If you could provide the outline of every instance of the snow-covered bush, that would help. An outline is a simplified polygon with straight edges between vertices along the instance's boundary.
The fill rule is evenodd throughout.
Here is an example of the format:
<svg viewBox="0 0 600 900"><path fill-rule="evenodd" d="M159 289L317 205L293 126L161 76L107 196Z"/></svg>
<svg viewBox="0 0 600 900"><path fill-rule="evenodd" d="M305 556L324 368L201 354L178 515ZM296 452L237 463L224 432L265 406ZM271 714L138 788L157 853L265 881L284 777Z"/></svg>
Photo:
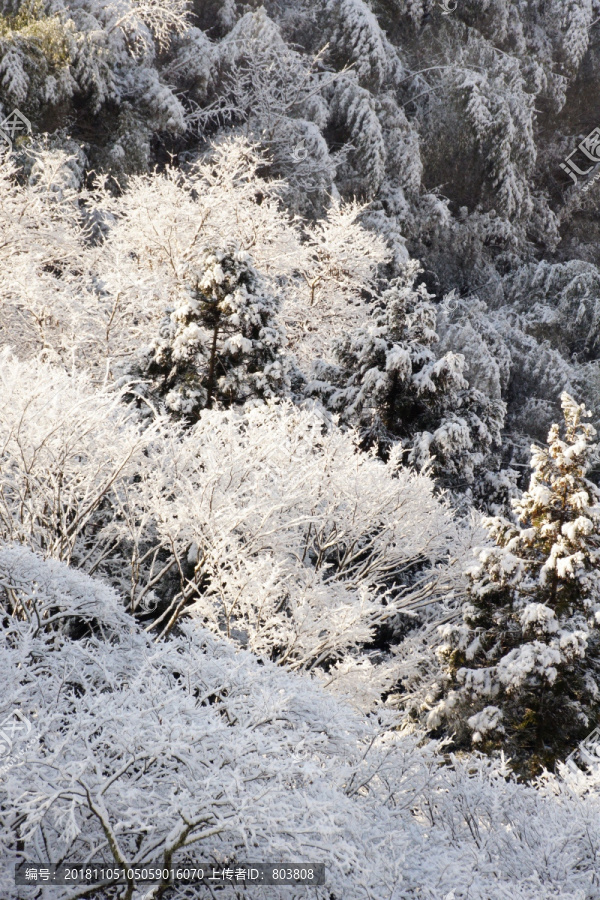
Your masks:
<svg viewBox="0 0 600 900"><path fill-rule="evenodd" d="M262 159L244 140L220 145L212 156L183 175L170 168L165 174L133 178L128 191L114 198L106 182L100 179L92 191L61 187L60 196L55 189L69 158L56 159L44 149L33 159L42 176L19 184L14 166L7 162L2 168L3 199L0 209L0 230L4 238L0 248L0 281L7 305L1 342L12 346L19 355L43 355L70 368L74 363L91 371L100 382L108 374L117 375L138 368L152 342L158 340L163 317L187 304L205 276L207 247L219 253L231 246L243 256L251 250L252 261L246 258L247 275L259 293L280 296L279 278L290 274L299 256L298 230L279 206L276 185L256 176ZM267 303L272 319L276 306L274 298ZM240 324L241 334L251 323Z"/></svg>
<svg viewBox="0 0 600 900"><path fill-rule="evenodd" d="M44 560L27 547L2 543L0 547L0 604L4 615L18 621L26 623L33 638L57 631L78 636L83 628L89 634L93 628L103 634L112 634L133 629L133 622L123 609L120 599L114 590L104 583L94 579L81 571L70 568L63 563L53 559Z"/></svg>
<svg viewBox="0 0 600 900"><path fill-rule="evenodd" d="M136 425L134 412L123 403L123 392L111 389L93 391L86 376L71 377L61 370L42 363L22 363L6 350L0 356L0 388L2 396L0 407L0 534L3 540L20 542L49 557L82 566L93 571L114 548L112 538L104 539L103 529L118 512L121 503L126 502L126 485L132 482L145 458L144 452L155 433L152 426L143 431Z"/></svg>
<svg viewBox="0 0 600 900"><path fill-rule="evenodd" d="M356 438L331 425L326 428L321 417L286 404L269 404L241 412L206 411L186 436L169 435L150 453L147 471L132 497L131 519L137 522L149 516L162 547L169 550L183 579L168 603L162 603L153 624L165 634L185 610L218 634L293 669L319 672L331 686L349 693L358 705L371 705L394 681L395 665L375 653L372 662L358 651L374 639L378 625L393 619L400 609L415 610L461 588L460 577L447 562L456 536L449 509L435 497L432 479L399 467L395 453L387 464L358 450ZM133 521L127 534L135 534Z"/></svg>
<svg viewBox="0 0 600 900"><path fill-rule="evenodd" d="M17 708L32 727L20 747L13 745L1 782L0 856L6 861L18 840L21 859L35 854L72 861L90 857L120 866L175 865L187 852L222 863L235 858L326 860L338 896L361 896L374 875L363 871L356 887L350 887L367 856L367 842L378 835L382 860L394 830L377 816L373 779L381 780L381 800L392 777L400 810L415 800L415 789L437 765L431 751L416 751L416 741L386 734L308 681L258 663L249 653L236 654L231 647L191 624L175 640L155 645L136 628L134 621L113 607L109 634L72 640L55 632L55 616L31 622L3 617L0 668L3 685L1 721ZM34 584L40 608L60 608L65 616L83 612L72 600L80 595L83 576L58 563L48 566L25 551L0 552L3 599L10 593L23 597ZM101 622L112 607L104 587L87 578L88 612ZM2 893L5 898L16 896L3 864ZM332 853L331 836L344 833L344 839ZM77 896L67 886L57 896ZM397 860L391 877L401 877ZM164 897L164 886L149 896ZM95 896L110 896L98 888Z"/></svg>
<svg viewBox="0 0 600 900"><path fill-rule="evenodd" d="M472 900L579 900L596 896L598 883L599 807L593 774L566 771L562 778L547 775L537 787L517 783L502 760L497 764L475 755L467 759L440 755L443 746L397 729L392 713L364 717L302 674L284 672L189 623L167 642L153 643L124 612L106 587L60 563L44 562L23 549L3 548L0 552L0 603L5 607L0 626L0 722L7 727L17 713L20 724L0 762L0 891L6 900L32 900L39 895L40 885L15 887L13 864L20 861L102 862L123 867L176 866L184 859L211 861L217 868L248 861L308 861L326 864L326 886L309 889L318 900L409 898ZM96 900L185 900L197 896L198 887L142 885L133 881L117 888L93 886ZM28 621L11 614L8 592L23 597L35 589L41 608L85 618L89 626L76 636L57 626L57 617ZM74 900L87 888L51 887L56 900ZM269 896L300 898L306 889L272 887ZM85 613L80 605L83 589L88 595Z"/></svg>

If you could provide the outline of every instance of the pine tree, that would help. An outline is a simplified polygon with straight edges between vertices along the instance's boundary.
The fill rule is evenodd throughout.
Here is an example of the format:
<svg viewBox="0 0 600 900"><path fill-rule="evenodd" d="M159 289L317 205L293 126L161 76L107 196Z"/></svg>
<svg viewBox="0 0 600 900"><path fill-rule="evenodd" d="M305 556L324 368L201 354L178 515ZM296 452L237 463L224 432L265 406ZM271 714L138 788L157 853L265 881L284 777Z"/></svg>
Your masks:
<svg viewBox="0 0 600 900"><path fill-rule="evenodd" d="M349 141L348 154L343 173L338 174L339 189L342 196L350 197L357 196L363 199L372 199L376 196L385 176L386 158L386 149L381 124L377 115L376 105L370 92L359 84L355 76L345 75L337 80L334 86L330 107L331 125Z"/></svg>
<svg viewBox="0 0 600 900"><path fill-rule="evenodd" d="M435 345L439 340L436 330L436 313L424 284L413 284L420 272L417 262L411 261L374 304L366 324L347 335L337 344L338 365L317 365L317 379L311 387L340 418L361 427L366 446L377 442L383 451L399 439L409 450L409 462L419 468L432 463L434 473L450 486L466 486L472 482L475 468L481 465L493 442L499 439L504 404L487 399L481 392L470 388L464 373L466 360L457 353L436 354Z"/></svg>
<svg viewBox="0 0 600 900"><path fill-rule="evenodd" d="M264 399L283 392L287 382L284 364L280 354L284 334L275 321L277 302L252 264L249 254L232 243L223 248L207 249L203 253L195 282L189 286L179 305L168 309L161 324L158 338L147 348L142 369L152 380L153 387L170 412L193 422L202 408L210 408L217 402L227 405L243 403L251 398Z"/></svg>
<svg viewBox="0 0 600 900"><path fill-rule="evenodd" d="M378 20L364 0L319 0L320 22L328 39L331 55L340 67L352 64L361 84L375 88L381 85L394 70L397 63L396 55L380 26Z"/></svg>
<svg viewBox="0 0 600 900"><path fill-rule="evenodd" d="M463 608L461 624L442 626L444 641L438 652L446 668L445 695L429 715L430 727L446 722L456 732L458 742L471 742L486 750L503 747L514 757L516 767L531 776L561 758L594 727L600 707L600 490L585 476L596 456L595 429L580 420L589 414L565 392L561 397L565 421L565 437L561 438L558 424L551 427L547 447L532 447L532 473L529 489L513 505L517 520L516 525L500 517L488 519L485 524L496 545L480 551L478 564L469 569L469 599Z"/></svg>

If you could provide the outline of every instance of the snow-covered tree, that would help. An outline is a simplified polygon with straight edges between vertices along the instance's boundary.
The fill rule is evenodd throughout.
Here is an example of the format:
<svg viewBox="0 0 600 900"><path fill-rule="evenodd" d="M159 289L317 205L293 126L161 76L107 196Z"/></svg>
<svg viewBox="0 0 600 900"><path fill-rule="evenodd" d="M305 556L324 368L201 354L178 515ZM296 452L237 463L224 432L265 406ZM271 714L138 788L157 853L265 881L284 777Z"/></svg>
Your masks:
<svg viewBox="0 0 600 900"><path fill-rule="evenodd" d="M4 3L0 8L0 98L6 106L10 104L23 106L29 99L35 103L51 100L58 90L68 95L73 91L73 79L69 69L70 56L73 40L70 28L54 10L49 15L42 2L18 3L12 10Z"/></svg>
<svg viewBox="0 0 600 900"><path fill-rule="evenodd" d="M332 190L336 165L322 133L327 124L328 110L323 93L336 76L325 69L321 47L317 47L313 56L303 54L283 38L279 25L260 7L255 11L246 13L212 50L214 61L209 89L195 102L195 91L190 98L196 105L188 117L189 125L202 136L213 133L220 124L235 128L266 151L270 173L285 177L283 196L291 209L310 214L321 210ZM189 76L186 71L184 83L188 84Z"/></svg>
<svg viewBox="0 0 600 900"><path fill-rule="evenodd" d="M565 393L561 397L565 420L564 438L557 424L550 430L547 447L532 447L532 478L528 490L513 505L518 523L498 518L487 520L487 528L496 545L481 550L478 563L469 570L470 585L460 624L442 626L443 642L438 651L446 672L441 685L445 697L430 711L428 721L432 728L442 724L457 731L458 739L489 748L504 746L522 770L534 774L543 765L549 766L588 733L597 717L600 698L600 491L585 475L596 457L593 427L580 421L586 410Z"/></svg>
<svg viewBox="0 0 600 900"><path fill-rule="evenodd" d="M452 352L437 354L434 348L438 340L435 308L423 283L414 286L419 273L418 264L413 261L371 307L366 325L348 334L337 345L338 367L318 365L312 389L323 397L328 407L339 413L344 420L358 423L368 444L379 442L384 448L398 438L410 450L408 460L420 468L433 459L433 471L449 483L469 484L473 481L474 469L482 464L494 441L499 441L504 404L491 401L480 391L470 387L464 373L465 365L464 357Z"/></svg>
<svg viewBox="0 0 600 900"><path fill-rule="evenodd" d="M180 578L172 592L156 596L157 608L147 627L166 635L183 615L191 615L217 634L289 668L313 672L361 706L376 704L395 680L395 661L382 653L363 653L383 624L391 622L400 610L414 611L440 600L460 584L460 575L448 563L455 537L448 509L434 497L432 479L400 468L394 454L388 464L358 450L355 439L332 425L326 427L318 415L286 405L273 403L239 412L204 411L198 423L184 436L168 433L150 454L147 470L130 499L130 511L114 531L125 541L139 542L138 556L148 555L139 533L139 522L148 520L155 540L168 553ZM133 602L142 612L150 581L144 572Z"/></svg>
<svg viewBox="0 0 600 900"><path fill-rule="evenodd" d="M49 4L32 0L5 2L0 9L0 102L7 113L16 105L35 120L53 109L55 127L63 125L70 115L76 118L80 113L74 100L83 101L83 119L90 115L111 120L112 128L108 142L93 143L92 152L93 160L120 173L147 168L150 160L150 137L158 131L182 134L186 128L184 108L167 80L161 77L159 60L173 39L187 31L189 10L186 0L121 0L109 3L74 3L64 0Z"/></svg>
<svg viewBox="0 0 600 900"><path fill-rule="evenodd" d="M393 47L389 42L375 15L364 0L319 0L320 21L324 26L331 45L330 52L332 56L340 58L342 64L352 64L362 84L379 87L393 70L398 61Z"/></svg>
<svg viewBox="0 0 600 900"><path fill-rule="evenodd" d="M595 361L600 354L600 273L594 264L575 259L564 263L552 264L545 261L520 268L504 281L505 302L513 313L518 313L520 326L525 333L532 335L540 342L546 340L567 359L583 362Z"/></svg>
<svg viewBox="0 0 600 900"><path fill-rule="evenodd" d="M276 321L277 303L252 263L248 253L231 244L223 249L205 250L199 261L195 283L190 283L192 272L188 273L189 292L177 308L168 310L159 327L159 336L148 348L141 374L149 376L168 410L193 422L200 410L218 404L242 403L250 399L265 399L284 392L286 384L285 364L281 356L283 334Z"/></svg>
<svg viewBox="0 0 600 900"><path fill-rule="evenodd" d="M315 359L333 361L335 342L351 329L357 327L363 320L369 307L365 299L375 292L379 269L390 260L390 248L381 236L368 230L361 221L366 207L353 201L346 203L334 201L317 223L307 223L304 229L302 248L304 256L295 263L301 275L301 282L289 285L283 305L283 311L291 349L304 377L308 378Z"/></svg>

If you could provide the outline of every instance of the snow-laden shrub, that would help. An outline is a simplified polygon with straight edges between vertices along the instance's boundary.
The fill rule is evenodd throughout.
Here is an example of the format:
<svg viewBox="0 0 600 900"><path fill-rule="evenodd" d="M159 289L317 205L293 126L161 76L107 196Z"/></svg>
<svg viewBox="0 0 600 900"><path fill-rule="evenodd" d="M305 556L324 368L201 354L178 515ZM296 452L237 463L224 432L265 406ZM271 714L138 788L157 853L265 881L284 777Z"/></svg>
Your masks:
<svg viewBox="0 0 600 900"><path fill-rule="evenodd" d="M22 363L7 350L0 353L0 389L2 396L0 407L0 538L25 544L49 557L92 568L108 552L101 531L125 499L125 487L139 470L146 448L154 433L153 426L143 431L136 425L134 412L123 403L122 392L108 388L93 391L86 376L71 377L62 370L43 363Z"/></svg>
<svg viewBox="0 0 600 900"><path fill-rule="evenodd" d="M12 747L4 765L1 788L0 853L4 862L13 857L15 839L23 843L17 855L24 859L37 854L71 860L89 858L122 865L175 864L185 851L223 862L230 858L327 860L340 895L358 890L349 886L367 854L367 833L390 847L393 830L376 816L370 798L362 796L358 779L380 778L375 768L388 772L407 805L415 798L414 786L427 777L428 768L435 765L430 752L416 755L415 781L406 769L415 741L380 735L376 721L371 725L308 680L258 663L249 653L236 654L231 646L188 624L177 639L157 645L136 628L133 618L108 640L95 637L74 641L54 633L51 622L36 624L7 617L2 623L0 665L3 688L0 718L3 722L16 708L31 727ZM8 551L8 563L16 570L12 581L36 581L41 604L70 606L70 597L79 593L82 576L56 563L44 577L45 564L22 552L18 559ZM106 615L103 588L88 579L94 616ZM2 864L2 896L15 897L6 866ZM393 744L398 745L397 768L390 766ZM332 855L331 837L344 834ZM57 895L66 899L75 893L67 886ZM0 555L2 573L7 554Z"/></svg>
<svg viewBox="0 0 600 900"><path fill-rule="evenodd" d="M110 586L89 576L80 570L69 568L63 563L53 559L43 560L27 547L1 543L0 548L0 605L3 614L19 621L28 623L33 637L56 630L71 633L69 629L92 628L99 629L103 633L114 634L133 627L133 622L124 611L120 598Z"/></svg>
<svg viewBox="0 0 600 900"><path fill-rule="evenodd" d="M168 605L162 605L154 625L167 632L185 608L209 628L246 647L294 669L327 670L327 681L350 692L357 703L371 702L394 681L394 667L375 665L357 655L360 647L372 641L378 625L393 618L400 609L414 610L443 598L460 584L447 560L456 537L450 511L435 495L432 479L400 467L395 454L386 465L373 455L359 452L356 436L325 425L320 416L287 404L271 403L240 412L205 411L196 425L183 437L167 434L150 454L147 473L137 487L131 514L136 521L150 515L159 540L171 553L179 571L187 573Z"/></svg>
<svg viewBox="0 0 600 900"><path fill-rule="evenodd" d="M306 861L326 864L326 886L310 889L317 900L413 900L507 900L590 900L597 895L600 806L594 775L565 771L563 778L548 775L535 788L512 779L504 761L493 762L476 755L463 759L440 754L441 746L394 728L398 721L388 713L364 717L302 674L285 672L188 623L167 642L152 642L126 614L118 614L104 586L86 579L94 632L74 639L49 620L38 623L4 614L0 626L0 726L11 738L3 741L0 762L0 892L5 900L38 898L40 885L15 887L13 864L19 861L92 861L125 867L176 866L187 857L223 867L231 862ZM75 611L83 577L62 563L49 563L8 547L0 552L0 572L21 589L36 582L41 606ZM185 900L197 896L197 887L131 884L114 888L93 887L95 900ZM52 886L56 900L76 900L82 888ZM272 887L271 897L303 898L306 889ZM111 628L99 631L99 622L109 617Z"/></svg>
<svg viewBox="0 0 600 900"><path fill-rule="evenodd" d="M361 647L372 642L378 627L402 610L415 610L461 588L448 561L456 534L449 507L435 497L432 479L401 468L396 454L386 463L359 451L356 438L311 412L275 401L242 411L204 410L198 423L187 432L160 417L144 428L120 391L109 388L94 391L88 379L36 362L23 363L6 351L0 358L0 379L4 402L0 410L0 526L3 539L23 544L47 556L102 574L129 599L129 609L143 616L158 633L168 633L182 615L191 614L220 635L289 667L324 673L328 682L350 693L358 705L371 705L395 680L395 667L376 654L371 661L358 655Z"/></svg>

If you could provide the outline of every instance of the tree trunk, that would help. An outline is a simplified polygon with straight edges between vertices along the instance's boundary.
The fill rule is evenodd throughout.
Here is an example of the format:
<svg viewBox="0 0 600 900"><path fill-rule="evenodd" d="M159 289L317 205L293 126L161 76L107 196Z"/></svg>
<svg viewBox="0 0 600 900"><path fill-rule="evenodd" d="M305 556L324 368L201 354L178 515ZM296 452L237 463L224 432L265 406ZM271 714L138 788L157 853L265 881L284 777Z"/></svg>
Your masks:
<svg viewBox="0 0 600 900"><path fill-rule="evenodd" d="M219 324L218 320L214 327L209 366L207 392L207 408L212 408L212 402L213 398L215 377L217 340L219 331Z"/></svg>

